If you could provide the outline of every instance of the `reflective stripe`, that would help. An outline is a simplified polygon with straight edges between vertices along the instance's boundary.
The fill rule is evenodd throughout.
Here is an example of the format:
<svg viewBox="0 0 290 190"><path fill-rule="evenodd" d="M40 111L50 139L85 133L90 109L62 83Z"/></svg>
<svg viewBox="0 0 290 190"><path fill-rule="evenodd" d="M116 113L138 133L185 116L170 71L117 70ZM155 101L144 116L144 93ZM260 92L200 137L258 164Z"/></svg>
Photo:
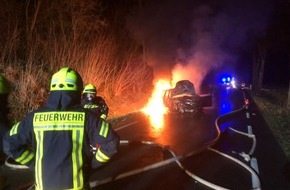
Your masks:
<svg viewBox="0 0 290 190"><path fill-rule="evenodd" d="M73 187L72 189L83 189L84 185L83 173L82 168L83 165L82 152L84 133L85 113L81 112L44 112L40 113L35 113L33 120L34 132L36 137L37 145L36 152L35 175L36 185L37 189L43 189L42 173L43 168L42 163L44 145L43 144L45 136L45 131L54 131L58 132L65 131L72 131L72 155Z"/></svg>
<svg viewBox="0 0 290 190"><path fill-rule="evenodd" d="M26 164L34 158L34 153L27 150L28 151L24 151L21 156L16 159L15 160L15 161L20 163L24 165L25 164Z"/></svg>
<svg viewBox="0 0 290 190"><path fill-rule="evenodd" d="M18 127L20 123L19 121L18 123L14 125L10 131L10 136L17 134Z"/></svg>
<svg viewBox="0 0 290 190"><path fill-rule="evenodd" d="M98 108L99 106L98 105L90 104L85 104L84 107L85 108L89 109L94 108Z"/></svg>
<svg viewBox="0 0 290 190"><path fill-rule="evenodd" d="M80 188L76 188L66 189L62 189L65 190L83 190L86 188L82 187ZM36 185L34 185L34 189L32 190L43 190L43 188L40 188ZM30 187L29 189L31 189Z"/></svg>
<svg viewBox="0 0 290 190"><path fill-rule="evenodd" d="M102 120L102 125L99 133L100 135L106 138L108 133L109 128L109 124L107 122L103 121Z"/></svg>
<svg viewBox="0 0 290 190"><path fill-rule="evenodd" d="M43 135L44 131L39 131L35 132L35 133L37 144L36 150L35 173L35 177L36 185L37 189L43 189L42 172L42 166L43 148Z"/></svg>
<svg viewBox="0 0 290 190"><path fill-rule="evenodd" d="M73 142L77 142L79 143L73 143L72 159L73 165L73 178L74 188L84 187L83 180L83 173L82 168L81 166L83 165L82 154L83 135L84 131L83 130L79 130L77 131L73 131L72 137L73 141Z"/></svg>
<svg viewBox="0 0 290 190"><path fill-rule="evenodd" d="M106 119L107 116L104 114L103 113L100 117L100 118L105 119Z"/></svg>
<svg viewBox="0 0 290 190"><path fill-rule="evenodd" d="M81 125L75 125L75 127L72 123L72 125L56 125L52 124L54 125L40 126L35 126L34 129L36 131L67 131L80 130L84 127Z"/></svg>
<svg viewBox="0 0 290 190"><path fill-rule="evenodd" d="M107 162L110 158L103 153L102 153L100 149L98 149L96 153L96 159L100 162Z"/></svg>

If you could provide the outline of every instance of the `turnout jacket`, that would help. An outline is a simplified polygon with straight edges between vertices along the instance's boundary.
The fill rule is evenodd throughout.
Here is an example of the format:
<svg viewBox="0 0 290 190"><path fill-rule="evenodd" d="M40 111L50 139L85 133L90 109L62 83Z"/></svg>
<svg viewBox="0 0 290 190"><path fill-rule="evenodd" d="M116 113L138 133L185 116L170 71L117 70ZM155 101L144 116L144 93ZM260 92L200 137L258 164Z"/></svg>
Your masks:
<svg viewBox="0 0 290 190"><path fill-rule="evenodd" d="M108 115L109 109L105 101L102 97L98 96L97 96L90 100L86 98L88 97L83 97L81 101L82 106L85 108L89 109L98 114L100 114L100 116L101 118L106 119Z"/></svg>
<svg viewBox="0 0 290 190"><path fill-rule="evenodd" d="M4 136L4 151L8 156L13 158L18 162L34 168L35 172L35 185L36 189L88 189L89 185L89 176L93 160L100 163L105 163L118 151L119 141L119 137L106 121L99 117L88 109L84 109L80 104L80 93L76 92L60 91L54 91L49 94L46 105L30 113L20 122L13 126L11 130ZM90 146L95 148L94 154Z"/></svg>

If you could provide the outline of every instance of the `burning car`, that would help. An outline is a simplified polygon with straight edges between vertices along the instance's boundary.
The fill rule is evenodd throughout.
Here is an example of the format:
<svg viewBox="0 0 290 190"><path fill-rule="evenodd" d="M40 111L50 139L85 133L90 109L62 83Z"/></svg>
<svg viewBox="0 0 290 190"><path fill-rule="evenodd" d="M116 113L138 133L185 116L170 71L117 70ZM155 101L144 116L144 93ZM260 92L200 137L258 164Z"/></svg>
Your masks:
<svg viewBox="0 0 290 190"><path fill-rule="evenodd" d="M196 115L196 116L201 114L203 108L201 98L200 96L196 94L195 88L193 84L188 80L181 80L176 83L175 88L165 90L164 93L163 97L163 101L164 105L168 108L169 113L178 114L182 114Z"/></svg>

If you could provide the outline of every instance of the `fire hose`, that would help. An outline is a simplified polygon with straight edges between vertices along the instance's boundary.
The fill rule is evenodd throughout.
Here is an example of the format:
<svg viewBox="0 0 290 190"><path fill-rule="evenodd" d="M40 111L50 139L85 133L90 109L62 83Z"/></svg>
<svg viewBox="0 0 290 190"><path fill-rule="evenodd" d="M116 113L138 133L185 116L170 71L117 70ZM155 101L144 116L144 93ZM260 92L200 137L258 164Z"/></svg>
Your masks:
<svg viewBox="0 0 290 190"><path fill-rule="evenodd" d="M173 150L169 149L167 146L161 145L157 143L149 141L140 141L141 144L156 145L170 152L172 156L172 158L167 159L147 166L119 174L105 179L92 181L90 182L90 186L93 187L108 183L127 177L134 175L153 169L167 165L171 163L176 162L181 169L189 176L195 180L213 189L219 189L224 190L228 188L217 185L201 178L194 174L184 167L180 161L184 158L194 155L205 150L209 150L221 155L240 165L247 170L248 170L258 183L256 185L253 189L257 190L261 189L261 186L259 176L256 171L247 165L235 158L221 152L212 148L211 147L217 142L219 138L221 133L219 128L220 122L224 117L243 111L249 104L245 104L242 108L239 109L218 117L215 122L215 126L217 131L217 136L211 141L207 143L202 147L200 149L196 150L184 155L176 155ZM253 139L253 145L248 155L252 155L255 149L256 144L256 140L254 135L250 135L239 131L232 128L228 128L231 130L239 134L247 136ZM121 140L119 144L129 144L133 142L129 140Z"/></svg>
<svg viewBox="0 0 290 190"><path fill-rule="evenodd" d="M235 158L221 152L212 148L212 147L218 140L220 136L221 132L219 127L225 117L243 111L249 104L245 104L242 108L238 109L226 114L219 116L215 121L215 127L217 131L217 136L212 140L200 148L191 152L187 154L181 155L176 155L176 153L167 146L162 145L151 141L140 141L139 143L146 145L151 145L158 146L169 151L172 157L168 159L140 168L119 174L105 179L92 181L90 183L91 188L104 184L112 182L120 179L138 174L170 164L174 162L189 176L200 183L213 189L217 189L226 190L227 188L218 185L201 178L193 173L181 164L181 160L206 150L212 151L223 156L240 165L247 170L248 170L258 183L256 185L253 189L257 190L261 189L261 186L259 176L256 171L244 163ZM255 149L256 145L256 140L255 135L247 134L237 130L230 127L229 129L241 135L243 135L253 139L253 144L251 149L247 155L252 155ZM27 169L26 166L10 164L6 160L4 164L11 168L20 169ZM128 140L121 140L119 145L127 145L131 143L136 142Z"/></svg>

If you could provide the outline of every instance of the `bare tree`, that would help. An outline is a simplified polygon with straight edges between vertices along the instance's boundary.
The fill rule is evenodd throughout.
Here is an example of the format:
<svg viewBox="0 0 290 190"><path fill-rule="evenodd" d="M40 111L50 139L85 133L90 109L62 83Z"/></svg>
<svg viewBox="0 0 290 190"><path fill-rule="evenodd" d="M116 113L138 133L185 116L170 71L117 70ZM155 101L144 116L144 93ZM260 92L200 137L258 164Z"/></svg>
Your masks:
<svg viewBox="0 0 290 190"><path fill-rule="evenodd" d="M264 76L264 70L266 59L267 52L268 52L271 46L269 41L266 40L268 39L262 39L258 41L256 49L253 56L253 91L254 89L257 93L258 92L262 89Z"/></svg>
<svg viewBox="0 0 290 190"><path fill-rule="evenodd" d="M289 83L288 94L287 107L289 110L290 108L290 77L289 79ZM290 52L288 55L288 64L289 74L290 72Z"/></svg>

